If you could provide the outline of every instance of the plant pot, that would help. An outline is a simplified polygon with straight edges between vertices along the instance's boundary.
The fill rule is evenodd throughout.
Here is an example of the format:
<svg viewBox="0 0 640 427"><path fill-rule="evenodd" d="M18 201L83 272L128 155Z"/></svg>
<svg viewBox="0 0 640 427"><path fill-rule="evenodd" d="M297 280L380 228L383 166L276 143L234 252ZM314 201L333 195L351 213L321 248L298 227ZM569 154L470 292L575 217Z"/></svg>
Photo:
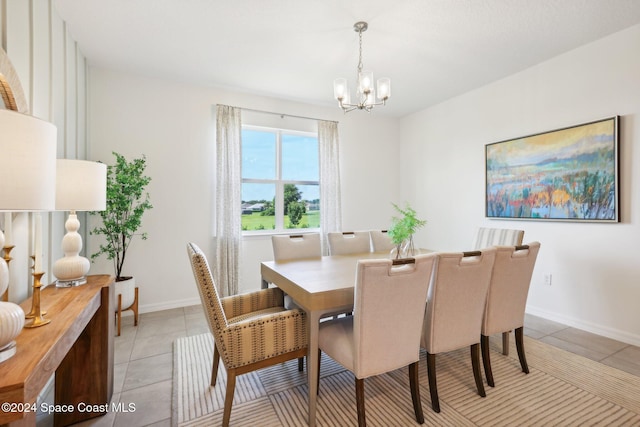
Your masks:
<svg viewBox="0 0 640 427"><path fill-rule="evenodd" d="M117 281L115 282L116 310L117 308L118 295L121 294L122 296L122 310L125 310L129 308L134 304L135 300L135 278L131 277L127 277L126 280Z"/></svg>

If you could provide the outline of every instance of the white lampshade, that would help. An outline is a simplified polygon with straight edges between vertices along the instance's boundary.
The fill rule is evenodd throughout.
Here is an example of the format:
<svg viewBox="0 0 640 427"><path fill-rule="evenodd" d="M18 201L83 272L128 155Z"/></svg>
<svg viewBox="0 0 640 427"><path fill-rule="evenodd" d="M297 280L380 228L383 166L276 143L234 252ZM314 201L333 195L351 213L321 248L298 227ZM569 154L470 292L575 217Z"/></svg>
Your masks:
<svg viewBox="0 0 640 427"><path fill-rule="evenodd" d="M107 168L106 164L91 161L64 159L57 159L56 174L56 182L55 209L67 211L99 211L106 209L106 174Z"/></svg>
<svg viewBox="0 0 640 427"><path fill-rule="evenodd" d="M80 224L75 211L98 211L106 209L106 190L107 168L105 164L90 161L66 159L57 159L56 195L56 210L66 210L71 211L65 225L67 232L62 241L62 248L65 256L54 263L53 272L57 279L56 285L60 287L76 286L86 283L86 275L91 267L88 259L79 255L82 248L82 237L78 232Z"/></svg>
<svg viewBox="0 0 640 427"><path fill-rule="evenodd" d="M23 114L10 110L0 110L0 210L13 212L24 211L50 211L55 209L56 142L56 127L51 123Z"/></svg>

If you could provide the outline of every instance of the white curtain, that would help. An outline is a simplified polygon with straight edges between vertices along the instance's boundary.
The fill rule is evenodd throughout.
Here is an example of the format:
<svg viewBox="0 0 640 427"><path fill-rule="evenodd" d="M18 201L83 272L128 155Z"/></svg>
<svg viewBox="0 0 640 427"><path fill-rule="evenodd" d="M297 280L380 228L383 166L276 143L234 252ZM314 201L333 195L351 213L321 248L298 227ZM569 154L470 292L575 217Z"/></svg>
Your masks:
<svg viewBox="0 0 640 427"><path fill-rule="evenodd" d="M241 235L241 109L223 105L217 105L216 112L216 174L215 227L216 256L214 273L214 278L223 297L238 294L239 270L239 258Z"/></svg>
<svg viewBox="0 0 640 427"><path fill-rule="evenodd" d="M326 243L326 236L328 232L341 231L342 227L341 196L340 187L339 145L338 122L318 120L318 133L320 165L320 198L321 202L320 215L321 229L323 233L323 251L326 256L328 253L328 246Z"/></svg>

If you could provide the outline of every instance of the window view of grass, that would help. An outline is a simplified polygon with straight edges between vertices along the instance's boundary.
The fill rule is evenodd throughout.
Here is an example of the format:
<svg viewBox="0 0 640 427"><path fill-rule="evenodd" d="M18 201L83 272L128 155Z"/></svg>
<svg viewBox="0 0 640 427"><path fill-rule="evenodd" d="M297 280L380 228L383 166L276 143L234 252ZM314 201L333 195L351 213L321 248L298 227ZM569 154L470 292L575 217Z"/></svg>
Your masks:
<svg viewBox="0 0 640 427"><path fill-rule="evenodd" d="M267 230L275 230L275 215L264 215L260 212L253 212L249 214L243 214L241 219L242 229L244 231ZM293 226L290 221L289 215L285 215L284 220L285 227L289 229L302 228L320 228L320 217L318 209L313 211L308 211L302 215L301 219L297 226Z"/></svg>

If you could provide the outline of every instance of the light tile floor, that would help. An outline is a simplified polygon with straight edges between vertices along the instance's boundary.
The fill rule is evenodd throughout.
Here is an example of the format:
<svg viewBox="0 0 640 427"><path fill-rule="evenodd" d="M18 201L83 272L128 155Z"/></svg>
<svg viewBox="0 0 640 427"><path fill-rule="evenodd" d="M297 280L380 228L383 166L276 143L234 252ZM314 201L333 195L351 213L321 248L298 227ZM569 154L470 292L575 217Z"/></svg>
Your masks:
<svg viewBox="0 0 640 427"><path fill-rule="evenodd" d="M125 412L112 412L102 417L77 425L86 426L171 426L172 376L172 344L176 338L208 332L208 326L200 305L140 315L139 327L133 327L133 316L123 317L122 335L115 338L115 376L113 401L118 402L124 407L135 406L135 411ZM530 337L636 375L640 376L640 348L596 335L531 315L525 315L525 335Z"/></svg>

